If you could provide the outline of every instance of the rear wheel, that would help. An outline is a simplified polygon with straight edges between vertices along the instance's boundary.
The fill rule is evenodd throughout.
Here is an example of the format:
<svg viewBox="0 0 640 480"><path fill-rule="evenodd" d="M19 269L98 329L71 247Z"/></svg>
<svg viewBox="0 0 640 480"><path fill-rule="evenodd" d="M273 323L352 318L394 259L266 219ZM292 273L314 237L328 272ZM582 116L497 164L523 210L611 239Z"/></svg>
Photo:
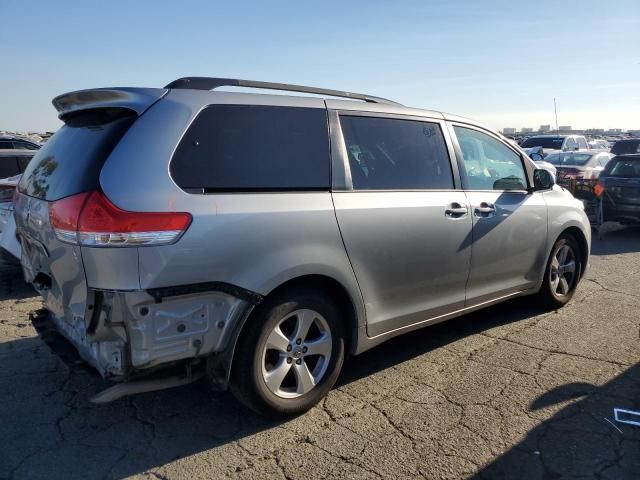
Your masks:
<svg viewBox="0 0 640 480"><path fill-rule="evenodd" d="M276 297L260 308L249 320L239 339L233 362L230 382L231 390L240 401L259 413L267 415L294 415L306 411L322 399L334 384L341 370L345 353L345 347L343 319L338 308L329 298L312 290L298 289Z"/></svg>
<svg viewBox="0 0 640 480"><path fill-rule="evenodd" d="M555 309L560 308L566 304L572 297L575 291L582 272L582 265L580 248L573 236L566 234L560 237L555 243L548 260L545 276L539 295L544 304L549 307Z"/></svg>

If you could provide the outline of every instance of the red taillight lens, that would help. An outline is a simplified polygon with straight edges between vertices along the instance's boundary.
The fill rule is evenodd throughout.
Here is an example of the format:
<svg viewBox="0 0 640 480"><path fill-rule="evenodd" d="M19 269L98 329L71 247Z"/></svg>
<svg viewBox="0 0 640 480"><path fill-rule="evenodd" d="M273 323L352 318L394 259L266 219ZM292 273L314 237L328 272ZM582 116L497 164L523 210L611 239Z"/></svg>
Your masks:
<svg viewBox="0 0 640 480"><path fill-rule="evenodd" d="M49 207L49 212L50 222L54 229L59 230L67 230L75 233L77 231L78 221L80 214L88 196L91 195L88 193L81 193L52 203Z"/></svg>
<svg viewBox="0 0 640 480"><path fill-rule="evenodd" d="M131 212L121 210L108 200L104 194L96 191L91 193L83 208L81 217L79 218L78 227L78 232L116 232L121 233L138 232L184 230L188 227L191 221L191 215L187 213L153 213Z"/></svg>
<svg viewBox="0 0 640 480"><path fill-rule="evenodd" d="M598 183L596 183L596 184L594 187L594 194L599 198L601 197L605 190L604 186L602 184Z"/></svg>
<svg viewBox="0 0 640 480"><path fill-rule="evenodd" d="M51 224L60 240L88 246L108 246L119 247L169 244L175 242L190 225L192 218L189 213L130 212L118 208L100 190L88 193L83 193L54 202L50 207Z"/></svg>

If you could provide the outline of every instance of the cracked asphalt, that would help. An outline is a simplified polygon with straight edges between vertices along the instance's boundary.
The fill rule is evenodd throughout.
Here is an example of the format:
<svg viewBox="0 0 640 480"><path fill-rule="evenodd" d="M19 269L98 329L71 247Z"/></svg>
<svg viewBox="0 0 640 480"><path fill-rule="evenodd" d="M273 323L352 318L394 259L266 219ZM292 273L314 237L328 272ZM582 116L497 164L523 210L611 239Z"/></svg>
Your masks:
<svg viewBox="0 0 640 480"><path fill-rule="evenodd" d="M611 479L640 478L640 427L613 423L613 407L640 410L640 229L609 232L602 240L594 239L591 267L572 302L559 312L544 312L529 299L520 299L398 338L347 362L339 382L322 404L301 417L284 421L263 420L237 404L229 393L211 393L204 383L122 399L99 407L87 400L107 385L101 379L82 371L67 369L37 337L26 316L40 304L15 267L0 268L0 479L126 478L236 478L241 479L398 478L596 478Z"/></svg>

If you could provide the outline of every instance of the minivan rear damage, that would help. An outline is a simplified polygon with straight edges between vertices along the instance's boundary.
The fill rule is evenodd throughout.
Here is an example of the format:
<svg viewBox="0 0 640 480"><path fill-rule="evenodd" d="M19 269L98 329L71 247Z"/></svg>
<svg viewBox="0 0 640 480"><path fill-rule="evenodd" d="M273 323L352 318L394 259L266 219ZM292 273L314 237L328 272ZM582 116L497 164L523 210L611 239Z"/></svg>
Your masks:
<svg viewBox="0 0 640 480"><path fill-rule="evenodd" d="M216 365L224 365L215 379L219 388L226 388L226 372L237 334L250 311L262 298L258 295L227 284L219 284L216 292L208 285L198 285L142 291L116 291L88 290L87 317L75 317L70 323L57 316L48 308L36 312L31 319L44 341L69 364L78 365L77 360L66 345L56 345L61 339L52 338L53 332L60 334L77 350L79 357L90 365L103 377L118 382L142 379L154 374L173 373L177 371L194 381L207 366L215 376ZM43 298L47 299L47 290L36 286ZM199 375L192 375L192 367L197 367ZM217 357L208 357L213 352L218 352ZM121 387L118 391L125 392Z"/></svg>
<svg viewBox="0 0 640 480"><path fill-rule="evenodd" d="M42 297L45 308L31 315L34 325L45 341L65 359L75 365L80 359L95 369L101 376L118 382L135 380L164 372L179 372L180 384L198 378L192 371L195 366L203 370L206 366L202 359L214 352L222 352L211 365L227 363L224 353L239 330L237 326L260 299L259 295L220 282L210 285L184 285L147 290L141 289L138 268L138 247L174 244L189 227L193 217L185 212L130 212L119 208L101 191L99 179L103 164L140 115L167 92L160 89L99 89L68 94L56 98L53 102L65 124L38 154L25 173L16 196L16 215L26 281L33 284ZM129 392L167 387L167 383L157 379L143 387L136 383L100 397L111 400ZM104 281L96 283L96 272L110 271L115 288L105 288ZM227 378L223 374L218 383L224 387Z"/></svg>

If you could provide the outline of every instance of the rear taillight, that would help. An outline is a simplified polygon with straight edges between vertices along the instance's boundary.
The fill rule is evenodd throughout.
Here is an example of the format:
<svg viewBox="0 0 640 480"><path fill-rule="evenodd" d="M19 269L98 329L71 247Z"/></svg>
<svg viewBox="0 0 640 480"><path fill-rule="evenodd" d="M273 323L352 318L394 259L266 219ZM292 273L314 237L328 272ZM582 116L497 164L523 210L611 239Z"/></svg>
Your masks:
<svg viewBox="0 0 640 480"><path fill-rule="evenodd" d="M170 244L178 240L190 225L192 218L189 213L169 212L135 212L125 211L117 207L100 190L76 195L51 203L49 211L51 224L58 239L64 242L97 247L128 247Z"/></svg>
<svg viewBox="0 0 640 480"><path fill-rule="evenodd" d="M594 193L596 197L600 198L604 192L605 190L604 186L600 183L598 181L594 187Z"/></svg>

